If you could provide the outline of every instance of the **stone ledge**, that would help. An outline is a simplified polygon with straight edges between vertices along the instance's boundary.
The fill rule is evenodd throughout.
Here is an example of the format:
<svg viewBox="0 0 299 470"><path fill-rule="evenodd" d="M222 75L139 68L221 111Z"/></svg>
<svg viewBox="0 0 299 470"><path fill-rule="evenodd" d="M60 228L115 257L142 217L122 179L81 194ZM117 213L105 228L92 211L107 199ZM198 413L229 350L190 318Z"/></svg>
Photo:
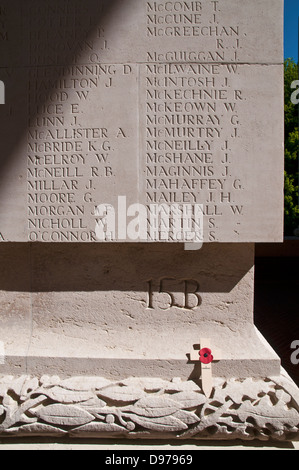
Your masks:
<svg viewBox="0 0 299 470"><path fill-rule="evenodd" d="M185 360L166 359L137 359L80 357L41 357L5 356L5 364L1 365L1 375L8 374L12 375L29 374L32 376L40 376L45 374L52 375L59 375L60 379L76 375L82 376L86 375L91 376L97 375L106 377L110 380L115 381L118 377L135 375L137 372L140 377L155 377L169 380L173 377L180 376L182 380L197 379L200 375L201 368L200 364ZM275 358L246 358L244 359L235 359L223 360L213 363L213 369L214 375L220 377L232 378L240 375L241 370L245 377L260 378L266 375L279 375L280 367L280 361ZM72 375L69 371L73 371Z"/></svg>
<svg viewBox="0 0 299 470"><path fill-rule="evenodd" d="M42 351L42 347L50 346L45 335L39 341L39 348L30 346L24 355L20 354L11 347L4 351L3 360L0 366L0 375L28 375L40 377L46 374L60 377L62 379L74 376L102 376L112 380L117 380L121 377L137 376L142 377L155 377L170 380L174 377L179 377L183 380L200 378L200 364L190 360L190 354L192 350L200 349L198 337L209 337L212 329L214 343L221 351L221 359L213 363L213 372L214 376L229 378L240 377L260 378L279 375L281 362L279 357L254 325L249 323L243 324L239 331L207 322L197 332L197 327L177 331L171 330L166 333L148 336L145 331L140 338L136 331L132 330L130 340L127 331L125 337L132 351L122 350L121 333L115 334L109 339L114 348L109 351L98 342L98 351L85 341L84 346L75 350L74 339L60 336L55 349L53 344L49 351L49 355ZM86 330L86 339L89 334Z"/></svg>
<svg viewBox="0 0 299 470"><path fill-rule="evenodd" d="M86 451L101 451L105 459L105 454L115 453L116 456L124 451L129 452L134 455L148 451L159 453L165 453L170 452L180 454L188 452L194 453L200 450L280 450L284 451L289 450L299 450L299 442L265 441L259 441L255 440L251 441L232 440L228 441L202 441L196 440L183 442L171 441L161 442L146 440L145 441L139 440L133 441L117 440L115 441L103 439L97 439L96 442L92 439L82 440L77 441L73 439L59 439L58 443L56 439L42 439L28 438L17 441L9 439L1 439L0 444L0 451L7 450L44 450L48 451L55 450L61 450L68 451L73 450Z"/></svg>
<svg viewBox="0 0 299 470"><path fill-rule="evenodd" d="M215 379L215 385L210 398L205 397L198 383L174 378L171 381L157 378L129 378L117 381L113 381L100 377L74 377L67 379L61 379L56 376L44 376L40 377L24 376L19 377L5 376L0 377L0 438L33 437L97 438L129 439L224 440L299 441L299 392L296 386L282 369L280 376L261 379Z"/></svg>

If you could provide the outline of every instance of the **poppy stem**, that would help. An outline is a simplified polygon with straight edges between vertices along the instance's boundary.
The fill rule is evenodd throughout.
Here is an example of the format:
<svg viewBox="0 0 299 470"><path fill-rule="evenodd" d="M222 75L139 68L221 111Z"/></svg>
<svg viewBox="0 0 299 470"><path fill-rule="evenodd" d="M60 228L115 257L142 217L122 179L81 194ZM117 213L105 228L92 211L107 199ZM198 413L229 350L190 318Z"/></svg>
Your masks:
<svg viewBox="0 0 299 470"><path fill-rule="evenodd" d="M201 372L201 376L202 388L205 395L209 398L211 394L213 386L212 377L212 367L210 366L205 366L204 368L202 364Z"/></svg>

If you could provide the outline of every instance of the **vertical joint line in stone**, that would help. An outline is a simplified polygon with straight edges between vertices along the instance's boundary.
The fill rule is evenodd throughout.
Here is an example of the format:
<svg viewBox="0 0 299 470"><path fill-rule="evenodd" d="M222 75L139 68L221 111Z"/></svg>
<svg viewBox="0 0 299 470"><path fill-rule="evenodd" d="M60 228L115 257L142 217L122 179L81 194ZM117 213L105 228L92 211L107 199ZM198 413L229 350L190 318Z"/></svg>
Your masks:
<svg viewBox="0 0 299 470"><path fill-rule="evenodd" d="M5 104L5 87L4 82L0 80L0 104Z"/></svg>
<svg viewBox="0 0 299 470"><path fill-rule="evenodd" d="M141 179L140 177L140 173L141 161L140 163L142 145L141 144L141 138L140 125L141 127L140 118L140 106L141 102L140 91L140 66L137 62L136 66L137 68L137 175L138 201L136 202L140 203L140 196L142 188L140 186Z"/></svg>
<svg viewBox="0 0 299 470"><path fill-rule="evenodd" d="M30 294L30 307L29 305L30 310L29 323L30 321L29 328L29 335L27 348L25 358L25 365L26 373L28 373L28 357L31 345L31 343L33 332L33 286L32 265L32 244L30 241L29 246L29 258L28 262L29 266L29 278L30 282L29 286Z"/></svg>

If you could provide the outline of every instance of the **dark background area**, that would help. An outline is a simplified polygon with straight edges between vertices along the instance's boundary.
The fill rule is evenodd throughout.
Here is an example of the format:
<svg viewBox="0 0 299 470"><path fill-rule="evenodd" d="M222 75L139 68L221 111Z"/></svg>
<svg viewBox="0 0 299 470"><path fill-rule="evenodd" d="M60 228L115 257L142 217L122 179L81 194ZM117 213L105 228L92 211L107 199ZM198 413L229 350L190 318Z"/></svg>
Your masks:
<svg viewBox="0 0 299 470"><path fill-rule="evenodd" d="M255 324L265 338L280 357L282 366L299 387L299 365L292 364L291 360L291 356L294 351L291 347L292 342L299 339L299 239L288 239L282 244L266 244L256 245L255 290ZM299 352L297 356L299 359Z"/></svg>

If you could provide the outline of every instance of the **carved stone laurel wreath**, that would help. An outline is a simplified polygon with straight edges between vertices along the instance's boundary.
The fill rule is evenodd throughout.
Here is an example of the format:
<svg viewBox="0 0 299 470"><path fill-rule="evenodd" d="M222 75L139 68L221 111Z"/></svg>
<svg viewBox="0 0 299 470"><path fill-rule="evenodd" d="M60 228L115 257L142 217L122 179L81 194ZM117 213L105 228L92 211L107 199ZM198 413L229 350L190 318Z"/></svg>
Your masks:
<svg viewBox="0 0 299 470"><path fill-rule="evenodd" d="M196 382L177 379L170 381L157 378L131 378L121 381L112 381L99 377L75 377L67 379L45 376L41 378L26 376L16 378L11 376L0 377L0 437L33 436L60 436L78 438L107 438L204 439L286 440L291 441L299 440L299 400L298 389L283 370L281 376L263 379L215 379L214 387L211 398L207 398Z"/></svg>

